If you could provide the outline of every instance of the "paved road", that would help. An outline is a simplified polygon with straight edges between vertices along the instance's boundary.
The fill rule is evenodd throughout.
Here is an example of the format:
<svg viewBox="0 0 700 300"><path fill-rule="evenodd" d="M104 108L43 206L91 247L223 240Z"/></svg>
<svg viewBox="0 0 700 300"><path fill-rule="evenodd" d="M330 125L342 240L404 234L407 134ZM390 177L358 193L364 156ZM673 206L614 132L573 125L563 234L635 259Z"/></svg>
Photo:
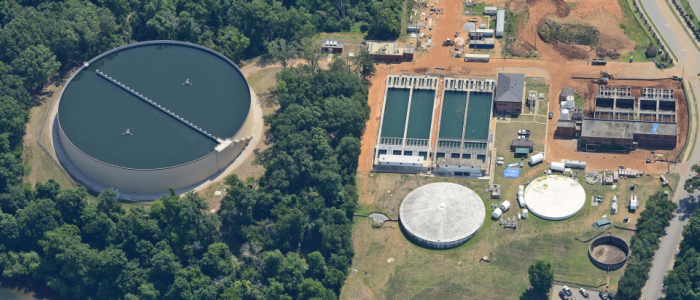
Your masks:
<svg viewBox="0 0 700 300"><path fill-rule="evenodd" d="M676 68L685 67L685 78L695 87L695 99L699 99L697 74L700 73L700 65L696 62L700 61L700 55L690 38L683 29L683 25L678 22L664 0L640 0L648 15L675 54L677 55L679 64ZM663 279L667 272L672 266L673 259L683 228L697 204L697 200L700 193L689 194L682 189L679 193L675 193L674 200L680 204L670 225L666 230L667 234L661 241L660 247L654 258L653 265L647 285L644 298L648 300L660 299L662 295ZM690 173L690 166L700 159L700 147L696 147L687 162L676 166L674 170L686 176ZM695 3L694 7L700 8L700 3ZM697 123L695 124L696 131L692 134L697 135Z"/></svg>

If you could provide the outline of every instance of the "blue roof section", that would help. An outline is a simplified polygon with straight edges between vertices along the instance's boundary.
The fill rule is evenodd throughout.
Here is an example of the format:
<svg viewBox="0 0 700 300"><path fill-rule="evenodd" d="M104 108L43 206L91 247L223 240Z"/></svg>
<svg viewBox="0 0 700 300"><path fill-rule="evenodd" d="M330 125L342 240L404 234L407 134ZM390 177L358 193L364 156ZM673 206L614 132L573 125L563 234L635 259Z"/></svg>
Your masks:
<svg viewBox="0 0 700 300"><path fill-rule="evenodd" d="M659 124L658 123L654 123L653 126L651 133L652 134L656 134L657 130L659 126Z"/></svg>

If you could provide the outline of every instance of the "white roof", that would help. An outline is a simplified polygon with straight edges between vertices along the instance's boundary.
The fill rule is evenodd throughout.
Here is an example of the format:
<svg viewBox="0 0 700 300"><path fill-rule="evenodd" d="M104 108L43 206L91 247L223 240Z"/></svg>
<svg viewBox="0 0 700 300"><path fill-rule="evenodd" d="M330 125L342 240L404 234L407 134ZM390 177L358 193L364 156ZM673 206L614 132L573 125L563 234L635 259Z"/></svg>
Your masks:
<svg viewBox="0 0 700 300"><path fill-rule="evenodd" d="M533 180L527 187L525 191L525 201L529 211L534 214L542 218L550 220L561 220L566 219L576 214L585 205L585 192L582 186L576 181L570 178L562 176L549 176L541 181ZM565 199L562 195L566 195Z"/></svg>

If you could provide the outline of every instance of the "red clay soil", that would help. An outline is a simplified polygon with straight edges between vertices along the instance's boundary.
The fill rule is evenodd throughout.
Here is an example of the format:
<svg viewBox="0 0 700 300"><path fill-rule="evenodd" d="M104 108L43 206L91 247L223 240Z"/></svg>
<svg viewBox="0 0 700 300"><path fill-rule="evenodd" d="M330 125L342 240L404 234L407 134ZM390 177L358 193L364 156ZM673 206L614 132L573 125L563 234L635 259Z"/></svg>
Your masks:
<svg viewBox="0 0 700 300"><path fill-rule="evenodd" d="M571 76L596 77L602 69L611 72L622 78L665 78L675 75L682 75L677 70L657 70L653 63L608 63L606 67L592 66L582 61L571 61L562 56L550 45L540 41L536 44L544 60L493 59L488 63L465 63L460 58L449 58L449 47L441 47L441 41L454 36L454 32L460 29L467 19L462 13L463 0L441 0L435 7L445 9L431 32L433 36L433 45L427 53L420 54L414 62L406 62L398 64L379 64L369 90L369 103L371 111L362 140L362 150L359 161L358 171L363 175L370 171L373 151L376 143L387 74L423 74L427 73L464 76L484 76L495 77L498 71L504 68L506 72L515 72L524 73L528 76L547 77L551 83L549 109L554 115L553 119L548 121L546 148L546 160L551 162L566 159L586 160L590 168L595 170L616 168L620 165L637 169L641 171L656 172L667 169L667 165L662 163L645 164L646 155L643 149L631 154L617 155L577 152L571 141L554 139L553 135L559 115L558 106L558 97L560 89L576 83L571 80ZM559 1L549 0L531 0L534 4L530 8L529 34L524 34L534 45L534 23L548 14L556 14ZM435 115L441 110L441 103L437 103ZM437 128L437 116L433 128ZM679 108L679 112L686 110Z"/></svg>

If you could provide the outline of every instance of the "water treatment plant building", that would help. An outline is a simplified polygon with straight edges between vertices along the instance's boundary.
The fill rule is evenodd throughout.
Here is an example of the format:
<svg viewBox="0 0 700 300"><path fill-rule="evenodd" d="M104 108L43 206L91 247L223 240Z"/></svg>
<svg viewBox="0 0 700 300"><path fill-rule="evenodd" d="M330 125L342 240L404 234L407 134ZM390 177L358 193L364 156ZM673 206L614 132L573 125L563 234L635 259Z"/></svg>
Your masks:
<svg viewBox="0 0 700 300"><path fill-rule="evenodd" d="M425 185L414 190L408 194L401 204L399 212L399 221L407 237L415 243L425 247L441 249L456 247L465 243L479 231L485 221L486 213L483 201L473 190L458 184L442 182Z"/></svg>
<svg viewBox="0 0 700 300"><path fill-rule="evenodd" d="M453 176L463 176L476 178L489 174L489 151L491 115L496 81L491 78L457 77L453 76L389 74L387 78L378 136L373 158L373 171L411 173L431 172L436 175Z"/></svg>
<svg viewBox="0 0 700 300"><path fill-rule="evenodd" d="M87 62L69 79L59 97L58 111L54 121L54 146L59 160L73 177L87 185L114 189L129 195L157 195L168 192L167 186L179 190L194 186L225 169L244 149L253 135L253 114L250 88L246 79L236 65L224 56L212 50L193 44L170 41L154 41L128 45L106 52Z"/></svg>

